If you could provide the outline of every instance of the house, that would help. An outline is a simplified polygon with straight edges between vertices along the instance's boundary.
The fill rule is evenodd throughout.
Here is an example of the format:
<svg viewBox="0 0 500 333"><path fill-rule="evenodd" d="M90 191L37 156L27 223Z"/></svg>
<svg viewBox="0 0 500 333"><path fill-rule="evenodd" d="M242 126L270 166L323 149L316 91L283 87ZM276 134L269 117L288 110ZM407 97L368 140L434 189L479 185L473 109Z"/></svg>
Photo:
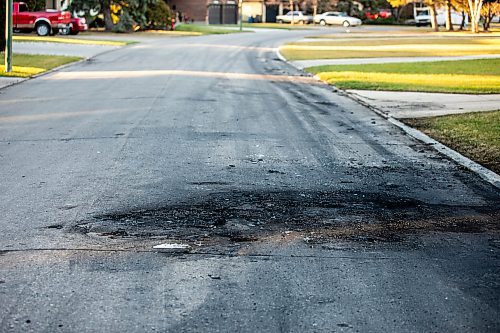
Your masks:
<svg viewBox="0 0 500 333"><path fill-rule="evenodd" d="M238 18L238 0L165 0L173 11L178 12L197 22L207 22L213 24L232 23L236 23ZM276 22L276 16L288 12L291 8L291 0L242 0L242 11L243 21L247 23L251 17L256 22ZM308 0L298 1L294 0L293 3L296 10L301 10L313 12L317 0Z"/></svg>
<svg viewBox="0 0 500 333"><path fill-rule="evenodd" d="M185 16L188 20L193 20L197 22L207 22L208 18L208 7L211 1L212 0L166 0L167 6L168 4L171 10L179 14L180 19L183 20Z"/></svg>

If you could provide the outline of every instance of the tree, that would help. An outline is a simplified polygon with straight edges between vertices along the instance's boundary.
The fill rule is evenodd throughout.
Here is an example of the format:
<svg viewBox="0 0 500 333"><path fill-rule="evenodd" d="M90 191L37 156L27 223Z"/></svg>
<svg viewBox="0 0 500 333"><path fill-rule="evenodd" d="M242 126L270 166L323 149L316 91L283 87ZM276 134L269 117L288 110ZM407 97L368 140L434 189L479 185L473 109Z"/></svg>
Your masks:
<svg viewBox="0 0 500 333"><path fill-rule="evenodd" d="M446 30L449 31L453 31L453 24L451 15L452 7L452 0L445 0L446 16Z"/></svg>
<svg viewBox="0 0 500 333"><path fill-rule="evenodd" d="M395 18L398 23L400 20L402 11L407 4L414 2L410 0L388 0L388 2L391 6L393 9L393 15Z"/></svg>
<svg viewBox="0 0 500 333"><path fill-rule="evenodd" d="M332 11L335 7L335 2L331 0L318 0L317 5L317 10L319 13L323 13L328 11Z"/></svg>
<svg viewBox="0 0 500 333"><path fill-rule="evenodd" d="M474 34L479 32L479 21L482 7L483 3L483 0L468 0L469 7L470 11L469 13L470 17L471 30Z"/></svg>
<svg viewBox="0 0 500 333"><path fill-rule="evenodd" d="M148 24L148 28L153 29L164 29L169 27L171 23L171 19L175 17L167 4L163 1L159 1L153 5L149 5L146 12L146 16Z"/></svg>
<svg viewBox="0 0 500 333"><path fill-rule="evenodd" d="M470 12L469 14L470 9L468 4L468 0L453 0L453 5L454 9L461 12L462 14L462 22L460 28L460 30L464 30L466 25L466 19L468 14L470 17Z"/></svg>
<svg viewBox="0 0 500 333"><path fill-rule="evenodd" d="M114 25L111 15L111 9L110 7L112 3L111 0L73 0L71 4L70 10L80 12L84 12L86 16L90 16L91 11L99 11L103 14L104 18L105 30L110 31L113 29Z"/></svg>
<svg viewBox="0 0 500 333"><path fill-rule="evenodd" d="M483 27L484 31L488 31L492 20L494 16L499 16L500 14L500 0L484 0L483 6L481 12L482 17L483 15Z"/></svg>
<svg viewBox="0 0 500 333"><path fill-rule="evenodd" d="M163 0L73 0L71 7L71 10L82 11L87 13L98 8L104 17L104 23L106 31L118 30L122 32L132 30L132 27L137 25L144 29L149 25L149 21L147 13L149 7L158 6L159 2L166 5ZM162 7L156 7L161 10Z"/></svg>
<svg viewBox="0 0 500 333"><path fill-rule="evenodd" d="M437 13L436 6L440 4L435 0L427 0L426 3L429 8L431 19L431 26L434 32L440 31L439 30L437 19Z"/></svg>

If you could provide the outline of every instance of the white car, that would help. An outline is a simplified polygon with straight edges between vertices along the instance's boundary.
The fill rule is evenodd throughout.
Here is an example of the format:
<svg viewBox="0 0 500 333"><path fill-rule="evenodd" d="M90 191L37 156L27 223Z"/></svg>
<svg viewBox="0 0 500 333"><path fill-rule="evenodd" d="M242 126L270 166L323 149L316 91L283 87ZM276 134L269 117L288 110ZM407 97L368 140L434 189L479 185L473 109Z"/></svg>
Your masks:
<svg viewBox="0 0 500 333"><path fill-rule="evenodd" d="M285 15L277 15L276 19L278 23L292 23L292 19L294 23L302 24L305 24L312 23L313 19L312 16L303 14L303 12L299 11L290 11Z"/></svg>
<svg viewBox="0 0 500 333"><path fill-rule="evenodd" d="M422 26L431 25L431 21L430 10L423 8L419 8L417 13L419 14L415 16L415 23L417 27ZM438 26L445 26L446 22L446 13L441 10L437 10L436 18ZM451 20L453 25L461 25L463 19L462 15L452 11L451 14ZM468 24L468 20L467 15L465 19L465 24Z"/></svg>
<svg viewBox="0 0 500 333"><path fill-rule="evenodd" d="M314 23L318 23L323 26L328 25L342 25L345 27L354 26L358 26L362 24L361 20L357 18L349 16L343 12L325 12L325 13L314 16Z"/></svg>

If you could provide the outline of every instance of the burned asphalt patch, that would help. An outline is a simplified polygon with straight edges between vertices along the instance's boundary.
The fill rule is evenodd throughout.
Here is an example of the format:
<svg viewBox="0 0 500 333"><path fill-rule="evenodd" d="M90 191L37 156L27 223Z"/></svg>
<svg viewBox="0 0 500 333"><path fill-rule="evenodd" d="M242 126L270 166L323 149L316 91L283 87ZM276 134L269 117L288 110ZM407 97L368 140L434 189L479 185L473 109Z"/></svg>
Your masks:
<svg viewBox="0 0 500 333"><path fill-rule="evenodd" d="M186 203L149 209L114 212L95 216L90 219L78 222L70 231L89 235L119 239L135 239L164 238L182 240L187 242L222 243L252 242L282 233L307 234L314 235L307 240L317 242L339 239L369 242L378 241L398 241L406 234L431 231L474 233L499 230L500 210L497 203L486 207L432 205L413 199L380 194L352 192L301 192L297 191L277 192L234 192L213 193L205 198Z"/></svg>

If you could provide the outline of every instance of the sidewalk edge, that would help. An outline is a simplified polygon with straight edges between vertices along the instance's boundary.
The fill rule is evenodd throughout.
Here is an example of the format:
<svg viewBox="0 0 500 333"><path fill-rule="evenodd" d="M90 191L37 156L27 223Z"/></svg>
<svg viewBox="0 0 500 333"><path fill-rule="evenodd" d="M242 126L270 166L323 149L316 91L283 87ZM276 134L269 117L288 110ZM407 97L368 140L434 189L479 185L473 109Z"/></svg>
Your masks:
<svg viewBox="0 0 500 333"><path fill-rule="evenodd" d="M4 86L0 87L0 91L9 87L11 87L22 83L36 78L41 77L66 68L72 66L89 61L95 58L95 57L103 55L117 50L123 48L127 47L129 45L125 45L125 46L118 47L114 49L107 50L91 56L89 57L83 58L77 61L69 63L59 66L38 74L33 75L33 76L26 78L20 78L20 80ZM134 44L129 44L132 45Z"/></svg>

